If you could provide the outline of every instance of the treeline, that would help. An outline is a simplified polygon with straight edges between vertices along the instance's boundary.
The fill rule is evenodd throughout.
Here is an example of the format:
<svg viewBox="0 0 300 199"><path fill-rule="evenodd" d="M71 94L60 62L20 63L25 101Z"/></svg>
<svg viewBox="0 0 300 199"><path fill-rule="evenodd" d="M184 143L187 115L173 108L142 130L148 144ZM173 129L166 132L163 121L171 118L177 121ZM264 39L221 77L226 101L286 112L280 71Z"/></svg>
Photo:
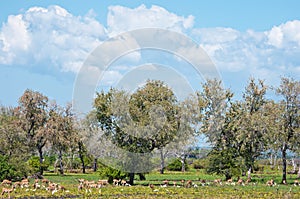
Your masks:
<svg viewBox="0 0 300 199"><path fill-rule="evenodd" d="M18 107L2 107L0 115L0 140L2 144L0 148L0 163L11 170L0 169L1 178L12 178L35 173L39 175L43 175L45 160L44 154L54 154L59 166L59 170L62 175L64 171L63 159L68 157L80 159L81 168L85 169L87 156L93 160L96 171L98 162L106 163L107 167L102 165L100 173L113 179L113 175L128 176L132 185L135 173L143 177L143 173L159 168L162 174L169 156L176 157L181 163L184 172L186 160L192 146L196 146L198 142L197 138L201 135L205 136L212 148L207 157L209 162L207 169L207 173L215 173L224 175L226 179L246 173L250 176L257 158L267 151L280 152L282 157L282 182L286 182L287 152L298 152L300 139L299 134L300 82L291 78L282 78L278 88L269 87L261 80L250 79L240 100L233 100L234 93L228 89L222 87L222 82L215 79L208 80L202 84L202 89L182 101L177 99L171 88L160 81L149 81L142 87L138 89L132 94L125 91L113 89L97 93L94 103L93 109L85 118L77 119L70 104L62 107L38 92L27 90L20 96ZM266 97L267 91L276 93L280 100L275 101ZM37 164L32 164L32 156L38 156ZM32 170L32 165L39 169Z"/></svg>

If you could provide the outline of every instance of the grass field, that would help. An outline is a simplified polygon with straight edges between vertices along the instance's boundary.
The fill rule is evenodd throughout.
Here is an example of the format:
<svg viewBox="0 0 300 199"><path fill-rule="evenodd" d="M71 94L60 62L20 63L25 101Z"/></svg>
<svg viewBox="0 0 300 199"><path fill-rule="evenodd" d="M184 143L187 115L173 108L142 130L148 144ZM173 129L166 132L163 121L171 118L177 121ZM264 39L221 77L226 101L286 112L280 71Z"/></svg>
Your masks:
<svg viewBox="0 0 300 199"><path fill-rule="evenodd" d="M142 181L135 179L135 186L119 186L107 185L98 189L91 189L91 192L87 190L78 190L78 179L82 178L91 181L91 180L98 181L99 177L97 173L79 174L67 174L63 176L51 173L46 173L44 177L51 181L64 186L67 191L59 191L53 194L50 192L43 189L34 190L32 187L15 190L11 195L12 198L65 198L300 198L300 186L295 186L293 183L296 178L296 175L288 175L288 185L283 185L279 184L280 180L280 171L267 170L265 172L253 174L253 180L248 184L238 185L235 183L229 183L223 182L220 184L215 184L212 180L223 177L219 176L208 175L200 170L193 170L185 173L179 172L167 172L162 175L157 172L150 173L146 175L146 180ZM190 188L181 186L181 180L192 180L193 184ZM266 185L266 181L270 179L275 179L276 185L271 187ZM169 180L169 186L165 187L161 186L164 180ZM201 183L200 179L205 179L207 183ZM173 181L176 181L176 186L173 186ZM148 185L153 184L152 190ZM8 195L4 193L3 197L8 197ZM33 180L31 180L31 184L33 184Z"/></svg>

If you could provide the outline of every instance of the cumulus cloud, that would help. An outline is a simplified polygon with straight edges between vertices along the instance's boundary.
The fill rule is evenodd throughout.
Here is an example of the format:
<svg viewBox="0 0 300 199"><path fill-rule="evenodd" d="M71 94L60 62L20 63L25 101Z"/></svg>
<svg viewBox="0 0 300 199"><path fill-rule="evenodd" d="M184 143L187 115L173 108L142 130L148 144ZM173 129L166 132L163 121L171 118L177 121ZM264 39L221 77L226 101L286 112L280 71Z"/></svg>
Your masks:
<svg viewBox="0 0 300 199"><path fill-rule="evenodd" d="M270 31L266 32L266 34L268 38L268 43L278 48L295 48L295 47L299 48L300 44L300 22L299 20L295 20L293 21L289 21L285 23L278 26L274 26Z"/></svg>
<svg viewBox="0 0 300 199"><path fill-rule="evenodd" d="M198 29L194 27L194 19L193 15L185 16L180 16L169 11L164 8L154 5L148 8L144 5L133 8L118 6L112 6L108 7L107 23L106 27L97 20L92 10L84 16L76 16L59 6L39 7L33 7L18 15L10 15L0 29L0 64L36 67L59 71L77 73L90 52L108 38L122 32L136 29L152 27L173 30L187 34L197 41L212 59L221 72L246 72L250 74L260 73L259 75L269 78L270 74L274 75L291 74L296 77L300 77L300 20L295 20L276 25L269 30L262 32L251 30L243 32L228 27L204 28ZM128 55L126 60L120 64L127 67L126 61L130 60L136 63L142 59L140 52L135 52ZM113 82L113 77L121 78L119 73L110 71L106 73L105 79L109 82ZM198 54L193 54L192 50L180 49L198 59Z"/></svg>
<svg viewBox="0 0 300 199"><path fill-rule="evenodd" d="M107 23L109 32L113 35L122 32L135 29L142 28L147 28L151 27L169 29L180 32L184 32L188 29L192 28L194 23L194 18L191 14L188 17L180 16L170 12L163 8L158 6L153 5L151 8L147 8L144 4L138 7L133 9L121 6L113 6L109 7L109 10L107 18Z"/></svg>
<svg viewBox="0 0 300 199"><path fill-rule="evenodd" d="M213 60L221 71L226 72L247 72L247 74L262 78L274 83L275 78L278 82L278 78L283 75L295 76L299 78L300 74L298 69L300 65L300 60L299 56L300 52L300 21L294 20L296 21L289 21L283 24L276 26L269 30L262 32L257 32L253 30L242 32L229 28L224 28L220 27L214 28L193 29L192 34Z"/></svg>
<svg viewBox="0 0 300 199"><path fill-rule="evenodd" d="M1 64L15 64L40 66L47 65L66 72L77 72L90 51L94 48L107 37L106 30L103 25L90 15L82 16L75 16L73 15L63 8L58 6L49 6L48 8L36 7L29 8L26 12L22 14L9 16L7 22L3 24L0 33L0 45L1 49L0 54L0 60Z"/></svg>

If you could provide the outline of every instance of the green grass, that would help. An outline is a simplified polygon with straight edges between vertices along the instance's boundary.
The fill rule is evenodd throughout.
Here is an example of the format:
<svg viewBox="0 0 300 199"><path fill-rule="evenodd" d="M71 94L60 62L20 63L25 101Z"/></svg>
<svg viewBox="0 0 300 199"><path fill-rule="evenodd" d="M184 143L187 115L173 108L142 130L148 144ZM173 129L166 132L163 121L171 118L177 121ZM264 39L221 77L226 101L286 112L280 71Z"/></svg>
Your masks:
<svg viewBox="0 0 300 199"><path fill-rule="evenodd" d="M253 174L253 181L248 185L243 186L239 185L226 185L223 181L223 185L214 185L213 180L217 178L222 178L222 176L218 176L208 175L200 170L197 171L193 170L184 173L180 172L166 172L162 175L157 172L146 174L146 181L141 181L136 178L135 182L136 186L126 187L114 186L110 185L97 190L92 190L91 193L84 190L79 191L77 188L78 184L78 179L82 178L88 180L93 180L98 181L100 178L97 173L81 174L67 174L63 176L52 173L46 173L44 177L53 182L61 184L67 188L68 192L58 192L53 195L49 192L45 190L36 190L35 192L31 186L28 190L23 189L19 189L10 195L16 198L25 198L23 197L33 198L32 196L56 198L75 198L73 197L82 198L300 198L300 186L293 186L292 183L296 179L296 175L287 175L288 179L289 185L280 185L281 176L280 171L267 168L266 167L264 172ZM177 186L182 179L187 180L191 180L199 186L190 188L167 186L169 187L160 187L164 180L169 180L171 185L173 185L173 181L177 181ZM277 185L273 187L268 187L265 182L271 178L275 179ZM204 179L210 184L205 186L201 186L200 179ZM147 185L154 184L154 189L153 190Z"/></svg>

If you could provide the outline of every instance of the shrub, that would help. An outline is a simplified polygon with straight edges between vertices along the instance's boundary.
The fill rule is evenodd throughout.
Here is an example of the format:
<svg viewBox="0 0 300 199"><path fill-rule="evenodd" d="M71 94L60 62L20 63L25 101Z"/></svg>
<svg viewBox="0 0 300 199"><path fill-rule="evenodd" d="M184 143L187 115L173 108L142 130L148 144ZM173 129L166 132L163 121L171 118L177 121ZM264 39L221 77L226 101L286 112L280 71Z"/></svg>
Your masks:
<svg viewBox="0 0 300 199"><path fill-rule="evenodd" d="M14 179L18 179L22 177L24 173L25 170L17 170L15 165L9 163L8 157L6 156L0 155L0 179L1 181L5 179L10 179L8 180ZM19 169L23 169L25 168L21 168Z"/></svg>
<svg viewBox="0 0 300 199"><path fill-rule="evenodd" d="M166 170L173 171L181 171L182 169L182 164L180 160L179 159L175 159L169 163L166 168L168 169ZM188 170L188 165L186 160L185 163L185 170Z"/></svg>
<svg viewBox="0 0 300 199"><path fill-rule="evenodd" d="M32 156L28 161L28 163L30 167L31 173L35 173L39 172L40 165L42 166L43 170L46 170L44 171L48 170L49 164L50 166L50 162L49 158L45 158L42 164L40 164L39 159L40 158L36 156Z"/></svg>
<svg viewBox="0 0 300 199"><path fill-rule="evenodd" d="M108 182L111 183L113 182L113 179L123 179L127 177L128 175L128 174L119 170L106 166L102 164L101 163L98 167L98 172L101 178L106 178L106 177L108 178Z"/></svg>
<svg viewBox="0 0 300 199"><path fill-rule="evenodd" d="M192 164L192 167L195 169L205 169L207 168L209 163L208 160L209 159L196 159L198 160L194 160Z"/></svg>

